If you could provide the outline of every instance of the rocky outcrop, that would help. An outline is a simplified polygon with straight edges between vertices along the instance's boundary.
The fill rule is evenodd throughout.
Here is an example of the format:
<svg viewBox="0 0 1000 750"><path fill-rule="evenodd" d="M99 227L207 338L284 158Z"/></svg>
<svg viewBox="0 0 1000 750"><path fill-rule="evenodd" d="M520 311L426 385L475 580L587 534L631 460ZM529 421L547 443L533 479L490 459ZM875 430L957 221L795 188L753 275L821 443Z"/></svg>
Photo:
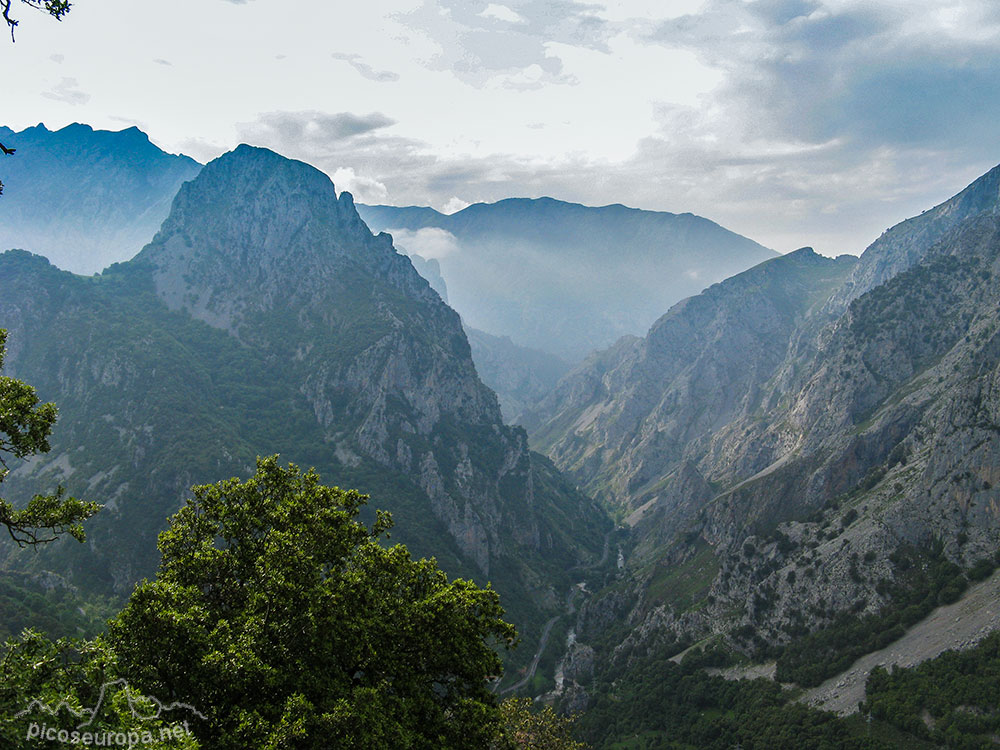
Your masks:
<svg viewBox="0 0 1000 750"><path fill-rule="evenodd" d="M1000 165L975 181L961 192L943 203L889 229L865 250L858 264L843 287L834 294L828 304L832 310L842 312L850 302L915 265L942 237L965 221L981 215L996 215L1000 209Z"/></svg>
<svg viewBox="0 0 1000 750"><path fill-rule="evenodd" d="M831 289L840 284L854 263L854 258L827 259L805 249L759 265L676 305L653 326L643 340L623 340L613 349L596 356L565 378L529 419L534 442L579 482L609 502L626 506L630 511L656 501L678 507L683 501L665 497L686 460L698 465L716 431L739 417L753 415L765 407L765 386L783 364L798 328L813 308L826 299Z"/></svg>
<svg viewBox="0 0 1000 750"><path fill-rule="evenodd" d="M440 265L436 259L432 258L428 259L416 254L410 254L408 256L416 271L422 276L439 295L443 301L448 302L447 284L441 274ZM398 251L402 249L397 247Z"/></svg>

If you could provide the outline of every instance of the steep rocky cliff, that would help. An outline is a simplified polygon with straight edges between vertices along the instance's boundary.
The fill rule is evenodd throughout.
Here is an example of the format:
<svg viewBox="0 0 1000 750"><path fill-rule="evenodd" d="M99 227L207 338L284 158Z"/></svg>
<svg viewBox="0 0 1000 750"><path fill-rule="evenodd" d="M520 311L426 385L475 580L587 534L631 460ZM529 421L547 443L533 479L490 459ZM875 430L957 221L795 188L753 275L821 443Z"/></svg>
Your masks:
<svg viewBox="0 0 1000 750"><path fill-rule="evenodd" d="M205 167L198 178L182 187L160 232L136 258L89 279L58 271L41 258L17 251L0 255L0 322L10 330L9 371L33 383L62 409L51 455L20 468L8 481L23 489L60 479L72 490L109 504L94 522L86 550L66 545L44 560L74 578L124 591L153 568L156 534L190 485L250 472L254 455L281 452L283 459L316 466L327 481L371 492L374 506L395 512L401 538L419 554L438 556L447 571L496 582L515 617L532 622L561 593L566 569L599 554L604 520L594 505L562 479L547 460L528 451L524 430L504 427L495 395L478 380L460 321L384 234L373 236L358 216L349 193L336 194L328 178L310 166L243 145Z"/></svg>
<svg viewBox="0 0 1000 750"><path fill-rule="evenodd" d="M837 660L890 641L938 602L952 600L968 578L989 570L1000 542L1000 505L995 484L999 429L1000 327L1000 235L994 170L955 199L887 233L859 262L818 260L805 251L757 267L673 308L642 340L625 340L563 380L532 429L533 439L578 481L621 507L631 532L622 579L583 606L577 628L581 642L604 643L599 664L627 662L665 642L680 644L715 634L748 654L791 644L778 663L786 679L819 679L825 669L808 658ZM802 270L812 268L806 275L778 274L783 264ZM769 271L770 286L749 283ZM873 287L854 296L863 279ZM763 300L793 300L785 308Z"/></svg>
<svg viewBox="0 0 1000 750"><path fill-rule="evenodd" d="M760 412L766 385L786 359L799 325L845 278L856 260L848 255L835 260L817 255L809 248L758 265L679 303L654 324L644 339L625 339L610 350L598 354L565 378L526 422L532 430L533 440L573 477L612 504L624 506L630 512L648 503L662 506L675 479L689 480L714 433L735 418Z"/></svg>
<svg viewBox="0 0 1000 750"><path fill-rule="evenodd" d="M996 215L1000 208L1000 165L979 178L958 194L946 201L889 229L862 254L860 261L843 287L830 299L830 307L841 313L849 302L911 267L920 260L929 249L946 234L966 220L985 214Z"/></svg>

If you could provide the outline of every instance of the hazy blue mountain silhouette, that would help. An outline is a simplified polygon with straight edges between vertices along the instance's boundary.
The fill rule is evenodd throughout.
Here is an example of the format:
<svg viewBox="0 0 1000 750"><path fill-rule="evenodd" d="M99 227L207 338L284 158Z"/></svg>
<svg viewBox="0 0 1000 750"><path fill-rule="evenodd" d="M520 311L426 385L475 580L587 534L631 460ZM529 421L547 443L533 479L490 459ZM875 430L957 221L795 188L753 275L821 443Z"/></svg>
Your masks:
<svg viewBox="0 0 1000 750"><path fill-rule="evenodd" d="M77 273L92 274L115 262L129 259L150 241L169 212L171 202L181 184L197 175L202 166L188 156L169 155L150 142L148 136L135 127L117 132L94 130L89 125L73 124L53 132L41 124L18 132L0 126L0 141L17 153L0 161L0 175L6 188L0 202L0 250L19 248L46 256L55 266Z"/></svg>
<svg viewBox="0 0 1000 750"><path fill-rule="evenodd" d="M672 304L775 255L773 251L699 216L639 210L616 204L597 208L546 198L532 199L512 198L489 204L476 204L449 216L425 207L357 206L360 214L373 230L393 232L401 248L430 257L428 241L441 241L441 236L423 237L420 230L444 230L452 235L453 243L439 258L441 273L448 284L449 301L470 326L570 360L578 360L596 348L606 346L623 335L641 333Z"/></svg>

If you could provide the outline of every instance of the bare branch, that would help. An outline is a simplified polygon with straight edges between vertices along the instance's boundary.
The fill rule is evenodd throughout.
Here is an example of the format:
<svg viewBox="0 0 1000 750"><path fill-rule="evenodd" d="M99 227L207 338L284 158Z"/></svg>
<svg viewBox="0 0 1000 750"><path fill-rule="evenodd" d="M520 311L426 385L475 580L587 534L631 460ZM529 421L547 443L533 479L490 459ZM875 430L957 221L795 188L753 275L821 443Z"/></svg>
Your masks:
<svg viewBox="0 0 1000 750"><path fill-rule="evenodd" d="M31 8L44 11L57 20L61 20L69 12L71 5L67 0L20 0ZM15 41L15 28L19 25L19 21L10 16L13 0L0 0L0 13L7 24L10 30L12 41Z"/></svg>
<svg viewBox="0 0 1000 750"><path fill-rule="evenodd" d="M9 26L12 40L12 42L15 40L14 35L14 31L19 22L10 17L10 9L12 0L0 0L0 6L3 10L2 15L4 19Z"/></svg>

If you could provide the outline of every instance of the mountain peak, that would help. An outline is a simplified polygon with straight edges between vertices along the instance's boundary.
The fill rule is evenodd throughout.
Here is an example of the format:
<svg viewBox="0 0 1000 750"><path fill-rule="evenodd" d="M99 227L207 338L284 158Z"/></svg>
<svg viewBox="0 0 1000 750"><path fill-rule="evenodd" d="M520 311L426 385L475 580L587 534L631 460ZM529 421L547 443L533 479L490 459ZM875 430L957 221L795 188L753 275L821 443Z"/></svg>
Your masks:
<svg viewBox="0 0 1000 750"><path fill-rule="evenodd" d="M248 247L272 256L281 256L289 249L291 240L298 235L322 227L327 233L335 229L342 239L365 242L371 240L371 234L358 215L349 193L344 192L338 200L334 185L327 175L306 163L284 157L268 149L243 144L207 164L196 178L182 186L175 199L170 213L159 234L171 235L183 224L189 233L194 225L215 237L210 243L230 253L238 250L245 254Z"/></svg>
<svg viewBox="0 0 1000 750"><path fill-rule="evenodd" d="M338 198L331 179L318 169L263 148L243 144L207 164L196 178L184 184L175 198L169 215L154 239L137 257L152 264L157 292L172 309L184 308L212 325L235 331L247 314L288 304L295 298L303 306L319 305L345 286L347 278L377 278L417 298L434 294L405 258L397 254L388 235L373 236L356 211L351 194L344 190Z"/></svg>

